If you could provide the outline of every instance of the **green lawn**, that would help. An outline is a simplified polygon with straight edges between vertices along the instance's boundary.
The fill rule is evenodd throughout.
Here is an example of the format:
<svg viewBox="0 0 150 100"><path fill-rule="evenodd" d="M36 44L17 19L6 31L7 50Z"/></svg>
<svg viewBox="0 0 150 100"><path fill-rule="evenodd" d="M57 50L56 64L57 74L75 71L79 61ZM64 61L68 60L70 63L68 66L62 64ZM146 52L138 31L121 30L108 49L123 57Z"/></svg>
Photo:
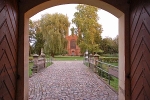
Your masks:
<svg viewBox="0 0 150 100"><path fill-rule="evenodd" d="M110 85L117 93L118 90L118 78L117 78L113 76L111 76ZM118 66L118 63L108 63L115 66ZM107 69L107 68L108 67L104 66L103 65L104 69ZM108 83L108 78L107 81ZM109 70L105 70L107 71Z"/></svg>
<svg viewBox="0 0 150 100"><path fill-rule="evenodd" d="M29 76L33 75L32 74L31 68L33 67L33 62L30 62L29 65Z"/></svg>
<svg viewBox="0 0 150 100"><path fill-rule="evenodd" d="M117 78L113 76L111 76L112 79L110 81L110 85L117 93L118 89L118 78ZM103 65L103 69L107 71L109 70L106 68L109 68L105 66L107 65ZM118 63L108 63L115 66L118 66ZM108 82L108 79L107 80Z"/></svg>
<svg viewBox="0 0 150 100"><path fill-rule="evenodd" d="M117 78L113 76L111 76L110 79L110 85L117 93L118 89L118 78ZM104 81L106 81L109 85L109 79L108 74L103 72L101 75L101 72L99 70L98 75L102 77Z"/></svg>
<svg viewBox="0 0 150 100"><path fill-rule="evenodd" d="M118 78L117 78L113 76L111 76L110 85L117 93L118 90ZM99 76L100 76L108 83L109 83L109 79L107 75L108 75L108 74L104 72L103 71L101 75L101 71L98 71ZM100 64L98 65L102 67L101 68L107 72L108 72L108 68L109 68L107 64ZM118 63L107 63L115 66L118 66Z"/></svg>
<svg viewBox="0 0 150 100"><path fill-rule="evenodd" d="M52 59L55 61L82 61L83 59L83 57L77 56L56 56Z"/></svg>
<svg viewBox="0 0 150 100"><path fill-rule="evenodd" d="M110 81L110 86L116 91L118 91L118 78L112 76L113 80Z"/></svg>

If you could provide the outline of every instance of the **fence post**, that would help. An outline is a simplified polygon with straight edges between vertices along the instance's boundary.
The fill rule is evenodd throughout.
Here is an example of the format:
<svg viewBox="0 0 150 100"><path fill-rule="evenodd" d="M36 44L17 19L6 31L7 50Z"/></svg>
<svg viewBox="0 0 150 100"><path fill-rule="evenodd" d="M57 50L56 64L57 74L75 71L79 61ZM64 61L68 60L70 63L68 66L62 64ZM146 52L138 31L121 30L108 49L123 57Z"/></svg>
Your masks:
<svg viewBox="0 0 150 100"><path fill-rule="evenodd" d="M94 72L97 72L96 68L98 65L99 56L100 55L96 54L94 56L95 65L94 66Z"/></svg>
<svg viewBox="0 0 150 100"><path fill-rule="evenodd" d="M110 84L110 74L108 74L109 76L109 86Z"/></svg>
<svg viewBox="0 0 150 100"><path fill-rule="evenodd" d="M38 62L38 59L39 55L35 54L33 56L33 69L32 67L33 73L37 73L38 71L38 64L37 66Z"/></svg>
<svg viewBox="0 0 150 100"><path fill-rule="evenodd" d="M89 58L88 55L88 50L86 50L85 55L85 59L87 63Z"/></svg>
<svg viewBox="0 0 150 100"><path fill-rule="evenodd" d="M51 65L51 56L50 56L48 61L50 62Z"/></svg>
<svg viewBox="0 0 150 100"><path fill-rule="evenodd" d="M93 57L91 53L89 56L89 67L92 67L90 66L92 57Z"/></svg>
<svg viewBox="0 0 150 100"><path fill-rule="evenodd" d="M43 65L44 69L46 65L45 57L45 54L43 52L43 48L41 48L41 53L40 57L44 59L44 67Z"/></svg>
<svg viewBox="0 0 150 100"><path fill-rule="evenodd" d="M53 58L54 57L50 56L50 61L52 65Z"/></svg>

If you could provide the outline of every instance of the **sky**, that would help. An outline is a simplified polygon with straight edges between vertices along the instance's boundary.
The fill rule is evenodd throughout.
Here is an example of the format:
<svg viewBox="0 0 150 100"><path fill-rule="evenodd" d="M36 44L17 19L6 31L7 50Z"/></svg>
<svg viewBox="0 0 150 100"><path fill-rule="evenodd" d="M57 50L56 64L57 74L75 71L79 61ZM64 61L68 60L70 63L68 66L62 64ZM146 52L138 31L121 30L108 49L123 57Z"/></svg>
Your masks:
<svg viewBox="0 0 150 100"><path fill-rule="evenodd" d="M99 9L97 13L98 13L99 18L98 22L102 25L103 30L102 35L101 33L102 38L108 37L115 38L118 34L118 18L106 11L101 9ZM52 7L42 11L31 17L30 19L34 21L37 20L38 20L42 17L40 16L47 13L52 13L50 14L57 13L61 13L68 16L70 23L71 23L71 20L75 17L73 16L76 11L77 11L75 7L78 5L76 4L67 4L65 5L61 5ZM74 25L71 24L69 29L69 34L71 34L70 28Z"/></svg>

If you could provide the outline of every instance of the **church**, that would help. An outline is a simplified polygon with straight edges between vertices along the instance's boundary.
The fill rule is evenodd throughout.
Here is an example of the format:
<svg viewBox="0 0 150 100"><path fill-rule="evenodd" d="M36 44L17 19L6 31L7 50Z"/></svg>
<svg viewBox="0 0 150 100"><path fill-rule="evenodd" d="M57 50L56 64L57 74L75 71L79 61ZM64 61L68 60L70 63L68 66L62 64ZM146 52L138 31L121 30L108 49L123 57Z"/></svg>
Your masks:
<svg viewBox="0 0 150 100"><path fill-rule="evenodd" d="M66 35L67 43L67 52L68 54L66 55L71 56L80 56L81 55L79 46L77 44L77 36L75 35L68 35L67 37Z"/></svg>

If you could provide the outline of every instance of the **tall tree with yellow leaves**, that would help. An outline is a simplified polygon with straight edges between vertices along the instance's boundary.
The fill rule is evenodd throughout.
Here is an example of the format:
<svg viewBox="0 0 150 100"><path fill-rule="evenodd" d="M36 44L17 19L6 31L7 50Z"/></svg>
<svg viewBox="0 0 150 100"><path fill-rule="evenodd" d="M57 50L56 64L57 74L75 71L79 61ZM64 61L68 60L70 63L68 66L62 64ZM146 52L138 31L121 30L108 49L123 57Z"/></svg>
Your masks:
<svg viewBox="0 0 150 100"><path fill-rule="evenodd" d="M98 18L99 20L98 13L97 15L98 8L92 6L80 4L76 7L77 11L77 12L74 13L74 17L71 22L75 24L77 28L74 29L74 32L75 30L78 37L78 41L77 42L81 50L81 53L84 53L88 48L88 51L92 53L97 52L100 50L99 48L101 40L102 27L98 22Z"/></svg>

